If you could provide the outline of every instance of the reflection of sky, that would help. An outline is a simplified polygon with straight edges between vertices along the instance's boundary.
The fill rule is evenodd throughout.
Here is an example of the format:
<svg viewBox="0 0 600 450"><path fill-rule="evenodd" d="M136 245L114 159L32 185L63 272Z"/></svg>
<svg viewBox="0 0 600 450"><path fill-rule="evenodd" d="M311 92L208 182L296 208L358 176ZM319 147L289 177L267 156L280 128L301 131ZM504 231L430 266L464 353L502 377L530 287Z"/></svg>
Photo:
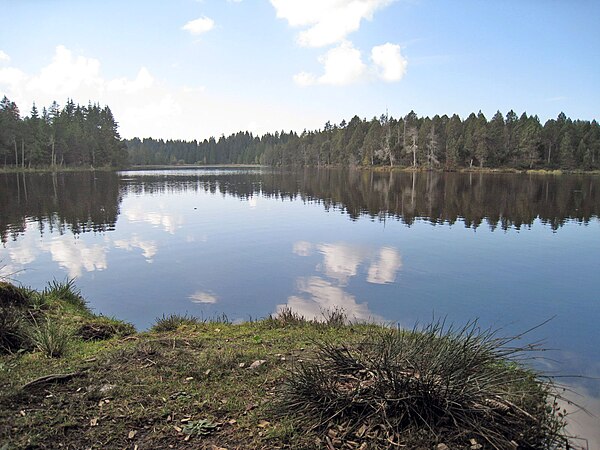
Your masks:
<svg viewBox="0 0 600 450"><path fill-rule="evenodd" d="M391 283L396 279L396 275L402 266L400 254L394 247L383 247L378 250L371 250L367 247L338 242L326 244L315 244L305 241L295 241L292 247L292 252L298 256L307 257L311 256L315 250L324 259L316 265L316 270L324 274L329 280L319 276L297 278L297 289L302 295L293 295L289 297L286 305L278 305L277 310L288 307L308 319L319 319L323 317L323 312L329 310L342 309L350 319L382 321L382 319L370 311L365 303L357 303L355 296L343 290L349 283L351 279L359 275L359 268L365 263L369 263L365 281L374 284L384 284Z"/></svg>
<svg viewBox="0 0 600 450"><path fill-rule="evenodd" d="M124 214L128 221L133 222L146 222L157 227L161 227L170 234L174 234L183 224L183 217L179 214L169 212L164 204L159 203L158 208L149 210L143 209L143 205L137 205L124 211Z"/></svg>
<svg viewBox="0 0 600 450"><path fill-rule="evenodd" d="M369 310L366 303L357 303L356 299L350 294L346 292L341 288L322 278L318 277L309 277L307 278L299 278L297 282L297 288L300 293L305 295L294 295L289 297L286 305L280 305L276 308L279 312L283 307L288 307L305 318L310 319L322 319L325 312L338 309L342 309L350 319L372 321L381 319L374 316Z"/></svg>
<svg viewBox="0 0 600 450"><path fill-rule="evenodd" d="M107 268L107 260L106 255L107 247L102 244L87 245L86 243L68 236L64 236L61 238L54 238L48 243L41 244L41 249L51 253L53 261L57 262L59 266L67 271L69 278L73 278L80 277L84 269L88 272L99 270L103 270Z"/></svg>
<svg viewBox="0 0 600 450"><path fill-rule="evenodd" d="M119 239L114 241L115 248L119 248L127 251L131 251L136 248L142 250L142 254L147 261L147 262L151 263L158 250L156 241L152 240L141 240L138 235L134 235L129 239Z"/></svg>
<svg viewBox="0 0 600 450"><path fill-rule="evenodd" d="M209 304L213 304L217 302L218 298L214 295L210 293L201 291L197 291L195 292L189 296L190 300L194 303Z"/></svg>

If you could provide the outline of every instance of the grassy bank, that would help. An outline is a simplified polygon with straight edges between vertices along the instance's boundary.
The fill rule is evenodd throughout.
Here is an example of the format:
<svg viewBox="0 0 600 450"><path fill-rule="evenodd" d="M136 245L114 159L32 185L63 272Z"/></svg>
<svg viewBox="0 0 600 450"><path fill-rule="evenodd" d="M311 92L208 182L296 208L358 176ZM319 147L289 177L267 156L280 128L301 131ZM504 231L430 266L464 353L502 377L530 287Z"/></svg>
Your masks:
<svg viewBox="0 0 600 450"><path fill-rule="evenodd" d="M362 449L397 448L472 449L503 448L535 449L568 448L562 429L564 419L554 403L556 393L552 383L520 365L511 342L471 325L457 330L434 324L419 330L402 331L369 324L348 324L340 311L326 312L321 322L307 321L289 311L258 321L231 325L224 317L209 321L177 316L161 317L150 331L138 333L124 322L92 314L72 283L52 283L42 293L0 283L0 347L0 441L6 449L16 448L247 449Z"/></svg>

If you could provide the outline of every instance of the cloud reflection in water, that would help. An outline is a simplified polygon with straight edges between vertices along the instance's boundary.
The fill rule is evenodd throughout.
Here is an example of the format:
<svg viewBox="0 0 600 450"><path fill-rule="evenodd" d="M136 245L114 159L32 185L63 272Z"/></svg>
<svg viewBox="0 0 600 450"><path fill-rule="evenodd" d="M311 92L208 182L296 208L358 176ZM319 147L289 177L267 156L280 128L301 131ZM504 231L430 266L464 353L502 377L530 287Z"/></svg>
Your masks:
<svg viewBox="0 0 600 450"><path fill-rule="evenodd" d="M142 254L149 264L153 262L153 258L156 254L158 250L156 242L152 240L144 241L140 239L138 235L134 235L128 240L125 239L115 240L114 243L115 248L124 249L122 250L131 251L136 248L142 250Z"/></svg>
<svg viewBox="0 0 600 450"><path fill-rule="evenodd" d="M292 252L298 256L307 257L318 251L324 259L315 268L325 276L299 277L297 281L297 289L302 295L293 295L289 297L286 305L277 305L277 311L281 311L284 307L288 307L308 319L319 319L323 317L323 310L343 309L350 319L356 319L382 321L382 319L368 309L367 303L359 303L354 296L344 290L351 278L359 276L359 269L364 263L369 264L365 281L374 284L385 284L394 282L398 271L402 268L402 257L394 247L383 247L378 250L344 243L327 243L315 244L305 241L298 241L293 244Z"/></svg>
<svg viewBox="0 0 600 450"><path fill-rule="evenodd" d="M57 238L41 245L42 250L50 252L53 260L59 264L59 266L67 270L70 278L80 277L84 269L88 272L107 269L107 260L106 256L107 248L98 244L93 245L88 247L82 240L72 239Z"/></svg>

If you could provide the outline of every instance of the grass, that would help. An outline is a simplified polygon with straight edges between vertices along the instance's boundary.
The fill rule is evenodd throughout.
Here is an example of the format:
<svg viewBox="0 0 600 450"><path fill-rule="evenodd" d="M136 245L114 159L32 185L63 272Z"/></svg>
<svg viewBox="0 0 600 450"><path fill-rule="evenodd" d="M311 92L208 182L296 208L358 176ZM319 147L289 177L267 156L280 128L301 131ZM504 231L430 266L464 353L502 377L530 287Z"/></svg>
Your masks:
<svg viewBox="0 0 600 450"><path fill-rule="evenodd" d="M126 324L99 316L52 295L42 304L37 323L60 324L69 334L67 350L61 357L48 358L48 352L33 348L0 356L0 441L11 448L121 448L234 449L397 448L397 444L420 445L446 444L451 448L472 448L471 438L483 448L504 448L510 438L523 448L566 448L561 433L563 423L552 403L553 385L523 366L507 340L472 325L455 331L437 324L407 333L371 324L349 324L342 311L324 313L323 321L308 321L289 309L263 320L234 324L220 317L213 321L181 316L168 316L158 319L153 331L135 334ZM89 339L77 331L86 324L93 330ZM523 436L516 436L519 425L531 426ZM106 325L110 332L105 335L100 324Z"/></svg>
<svg viewBox="0 0 600 450"><path fill-rule="evenodd" d="M64 356L68 349L71 339L71 333L67 327L56 320L45 319L40 323L36 323L31 327L28 335L31 342L36 349L49 358L56 358Z"/></svg>
<svg viewBox="0 0 600 450"><path fill-rule="evenodd" d="M391 329L380 329L368 334L365 340L358 344L319 343L315 358L300 364L287 380L282 399L281 411L296 418L310 429L333 433L340 442L351 441L359 444L378 442L375 448L385 448L391 445L412 448L431 448L442 443L453 448L463 448L471 444L496 449L518 448L527 449L567 448L568 439L563 435L564 419L545 406L553 404L558 392L550 381L543 381L539 375L521 366L517 356L536 347L511 348L507 345L515 339L497 337L491 330L480 330L475 322L456 330L439 322L411 332Z"/></svg>
<svg viewBox="0 0 600 450"><path fill-rule="evenodd" d="M75 284L75 279L71 279L67 278L66 280L61 282L56 280L49 282L47 288L43 291L43 295L50 299L50 300L61 301L67 304L75 307L81 310L87 309L87 305L85 300L82 296L81 293Z"/></svg>
<svg viewBox="0 0 600 450"><path fill-rule="evenodd" d="M154 325L152 327L152 331L157 332L164 332L175 331L180 327L186 325L195 325L200 323L199 319L193 316L173 314L169 315L163 315L161 318L157 318Z"/></svg>

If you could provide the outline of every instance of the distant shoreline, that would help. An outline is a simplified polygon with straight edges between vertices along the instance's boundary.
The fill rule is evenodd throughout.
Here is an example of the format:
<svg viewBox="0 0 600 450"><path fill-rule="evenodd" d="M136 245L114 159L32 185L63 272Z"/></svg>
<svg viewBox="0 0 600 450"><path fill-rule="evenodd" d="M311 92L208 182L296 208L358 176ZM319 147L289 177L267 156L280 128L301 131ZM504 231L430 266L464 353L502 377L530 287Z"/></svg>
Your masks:
<svg viewBox="0 0 600 450"><path fill-rule="evenodd" d="M289 168L301 170L306 169L333 169L368 170L383 172L419 172L454 173L501 174L518 174L555 175L570 174L593 175L600 175L600 170L566 170L558 169L554 170L546 169L493 168L479 167L449 169L451 168L437 168L431 169L426 167L396 166L382 165L365 167L361 166L344 166L334 165L317 167L307 166L300 167L296 166L289 166L275 167L258 164L183 164L179 165L135 165L123 167L89 167L83 166L23 168L19 167L0 167L0 174L17 173L62 173L69 172L122 171L163 170L188 169L247 169L270 168L284 169Z"/></svg>

